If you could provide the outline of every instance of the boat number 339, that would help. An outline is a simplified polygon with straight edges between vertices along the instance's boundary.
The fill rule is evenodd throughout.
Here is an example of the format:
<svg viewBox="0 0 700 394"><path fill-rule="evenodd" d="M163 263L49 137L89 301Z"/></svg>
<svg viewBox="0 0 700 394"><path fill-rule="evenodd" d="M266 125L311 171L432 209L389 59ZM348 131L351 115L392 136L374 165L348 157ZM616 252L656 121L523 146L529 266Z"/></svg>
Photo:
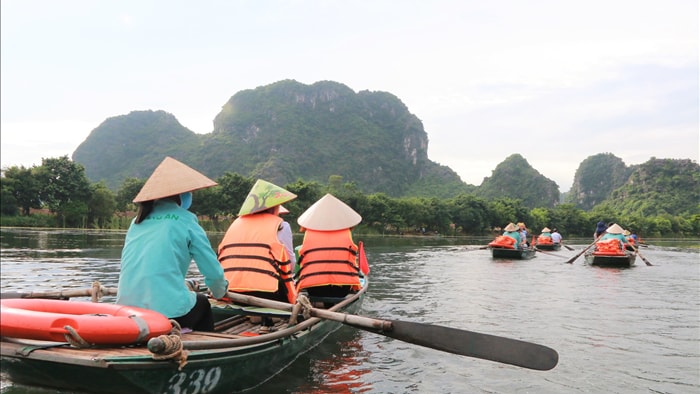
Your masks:
<svg viewBox="0 0 700 394"><path fill-rule="evenodd" d="M169 394L204 394L212 392L220 381L221 375L221 371L220 367L214 367L210 369L199 369L187 372L181 372L177 373L170 378L168 382L168 386L165 392Z"/></svg>

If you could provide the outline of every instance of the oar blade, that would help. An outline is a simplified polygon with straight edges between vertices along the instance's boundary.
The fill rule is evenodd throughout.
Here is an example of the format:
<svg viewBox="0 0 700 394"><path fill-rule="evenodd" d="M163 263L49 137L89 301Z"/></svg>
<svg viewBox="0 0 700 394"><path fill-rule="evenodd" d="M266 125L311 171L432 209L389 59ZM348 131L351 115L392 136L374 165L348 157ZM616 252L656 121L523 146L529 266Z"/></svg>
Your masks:
<svg viewBox="0 0 700 394"><path fill-rule="evenodd" d="M554 349L538 344L497 336L442 326L413 322L391 320L392 330L380 333L383 335L406 342L450 353L508 364L530 369L546 371L555 367L558 362L558 354Z"/></svg>

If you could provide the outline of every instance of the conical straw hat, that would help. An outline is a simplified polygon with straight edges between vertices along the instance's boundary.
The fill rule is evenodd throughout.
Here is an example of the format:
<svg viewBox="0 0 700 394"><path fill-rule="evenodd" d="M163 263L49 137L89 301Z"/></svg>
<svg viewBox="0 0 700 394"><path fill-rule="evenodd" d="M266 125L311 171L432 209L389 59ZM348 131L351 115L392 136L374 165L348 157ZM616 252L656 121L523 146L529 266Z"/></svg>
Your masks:
<svg viewBox="0 0 700 394"><path fill-rule="evenodd" d="M217 183L195 170L171 157L166 157L157 167L132 202L136 203L153 200L213 186L217 185Z"/></svg>
<svg viewBox="0 0 700 394"><path fill-rule="evenodd" d="M622 234L624 233L624 229L616 223L607 228L606 232L608 233L615 234Z"/></svg>
<svg viewBox="0 0 700 394"><path fill-rule="evenodd" d="M547 227L544 228L540 231L543 233L547 232L551 232L551 230Z"/></svg>
<svg viewBox="0 0 700 394"><path fill-rule="evenodd" d="M278 213L279 215L288 214L290 211L287 209L282 205L279 206L279 211Z"/></svg>
<svg viewBox="0 0 700 394"><path fill-rule="evenodd" d="M353 227L362 221L362 217L349 206L342 201L330 194L327 194L311 206L299 217L297 221L300 226L308 229L320 231L331 231L345 229Z"/></svg>
<svg viewBox="0 0 700 394"><path fill-rule="evenodd" d="M504 230L507 232L511 232L518 231L519 229L515 224L511 222L506 226Z"/></svg>
<svg viewBox="0 0 700 394"><path fill-rule="evenodd" d="M296 194L290 192L282 188L264 180L258 179L244 201L238 213L239 216L251 214L263 211L292 200L296 198Z"/></svg>

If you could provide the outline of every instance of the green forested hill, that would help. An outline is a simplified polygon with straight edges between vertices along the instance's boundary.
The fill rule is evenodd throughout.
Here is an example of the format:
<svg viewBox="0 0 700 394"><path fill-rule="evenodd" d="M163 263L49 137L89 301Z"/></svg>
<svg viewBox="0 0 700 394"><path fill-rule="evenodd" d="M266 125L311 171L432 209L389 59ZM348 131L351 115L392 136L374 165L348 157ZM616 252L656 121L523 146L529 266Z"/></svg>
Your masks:
<svg viewBox="0 0 700 394"><path fill-rule="evenodd" d="M560 193L558 187L554 181L550 180L531 167L527 160L519 154L513 154L500 163L493 172L491 177L487 177L475 191L476 195L483 198L492 199L506 197L521 200L526 207L554 207L559 201Z"/></svg>
<svg viewBox="0 0 700 394"><path fill-rule="evenodd" d="M353 182L365 193L383 192L391 196L416 195L446 197L471 190L454 171L430 161L427 156L428 139L421 122L398 98L388 93L363 91L356 93L341 83L325 81L309 85L288 80L236 93L224 106L214 120L214 132L204 135L197 135L180 125L173 116L160 111L143 111L108 119L94 131L74 152L73 159L84 165L88 177L94 181L103 180L112 188L116 188L127 176L146 177L166 154L188 163L213 178L232 172L267 180L282 185L299 179L326 183L330 176L341 176L345 182Z"/></svg>
<svg viewBox="0 0 700 394"><path fill-rule="evenodd" d="M134 111L127 115L117 116L109 118L92 131L86 140L77 148L72 157L74 161L84 165L87 177L94 181L104 180L112 189L116 189L126 177L147 178L166 155L183 157L184 147L198 145L199 136L180 124L173 115L162 111Z"/></svg>
<svg viewBox="0 0 700 394"><path fill-rule="evenodd" d="M679 215L687 216L696 214L700 214L700 165L689 160L663 159L650 158L650 160L633 168L631 174L624 185L614 190L603 204L616 211L628 215L634 215L644 217L650 216Z"/></svg>
<svg viewBox="0 0 700 394"><path fill-rule="evenodd" d="M610 153L602 153L586 158L579 166L575 174L572 187L567 195L566 202L572 203L586 211L601 203L610 196L611 192L624 184L627 180L631 172L631 168L628 168L622 160Z"/></svg>
<svg viewBox="0 0 700 394"><path fill-rule="evenodd" d="M487 199L508 198L521 201L525 207L552 207L560 201L560 192L556 184L531 167L525 158L516 153L506 158L480 186L468 185L450 168L431 161L428 157L428 137L420 120L395 96L386 92L354 91L340 83L325 80L308 86L289 79L268 85L238 92L229 99L215 118L213 133L199 135L181 125L173 115L162 111L138 111L105 119L73 153L73 160L84 166L87 177L94 182L102 180L115 192L127 178L146 178L166 155L189 164L214 179L228 173L236 173L245 177L262 178L283 186L301 180L327 184L330 178L352 184L364 194L383 193L392 197L433 197L445 199L464 193ZM573 185L565 201L585 210L608 203L612 210L630 212L698 212L698 164L689 160L652 159L643 165L629 166L611 153L602 153L586 158L576 171Z"/></svg>

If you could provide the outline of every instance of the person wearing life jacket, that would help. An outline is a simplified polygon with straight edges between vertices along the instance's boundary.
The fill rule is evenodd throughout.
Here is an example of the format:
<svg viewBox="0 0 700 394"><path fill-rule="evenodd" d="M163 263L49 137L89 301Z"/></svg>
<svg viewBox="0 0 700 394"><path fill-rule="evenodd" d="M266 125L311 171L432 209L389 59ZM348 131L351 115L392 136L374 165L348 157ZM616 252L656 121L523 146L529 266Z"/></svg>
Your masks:
<svg viewBox="0 0 700 394"><path fill-rule="evenodd" d="M606 231L600 238L597 243L602 243L612 239L615 239L619 241L619 246L621 250L625 250L629 244L628 240L624 235L624 229L620 226L615 223L608 227Z"/></svg>
<svg viewBox="0 0 700 394"><path fill-rule="evenodd" d="M360 270L357 259L358 253L358 246L353 242L351 230L363 219L359 214L343 202L330 194L326 194L303 213L297 220L305 234L299 253L299 264L300 268L296 276L297 290L306 292L310 297L344 297L353 290L359 290L361 286L360 279Z"/></svg>
<svg viewBox="0 0 700 394"><path fill-rule="evenodd" d="M547 227L546 227L541 230L541 234L538 236L537 240L537 244L546 244L550 245L554 243L551 232L552 230Z"/></svg>
<svg viewBox="0 0 700 394"><path fill-rule="evenodd" d="M197 216L188 210L192 201L192 191L213 186L217 183L186 165L170 157L166 157L154 171L133 200L139 206L137 214L128 229L121 255L121 262L116 303L154 310L178 322L180 326L202 331L214 331L214 318L208 298L205 294L193 291L184 280L193 259L204 278L206 284L214 298L222 298L226 293L227 285L223 270L204 230L199 224Z"/></svg>
<svg viewBox="0 0 700 394"><path fill-rule="evenodd" d="M292 245L285 245L280 239L280 232L283 228L283 220L279 215L280 204L296 199L296 195L280 187L259 178L252 188L239 211L238 216L228 229L218 247L218 258L229 284L228 291L295 304L297 293L293 282L291 258L287 250L293 250Z"/></svg>

